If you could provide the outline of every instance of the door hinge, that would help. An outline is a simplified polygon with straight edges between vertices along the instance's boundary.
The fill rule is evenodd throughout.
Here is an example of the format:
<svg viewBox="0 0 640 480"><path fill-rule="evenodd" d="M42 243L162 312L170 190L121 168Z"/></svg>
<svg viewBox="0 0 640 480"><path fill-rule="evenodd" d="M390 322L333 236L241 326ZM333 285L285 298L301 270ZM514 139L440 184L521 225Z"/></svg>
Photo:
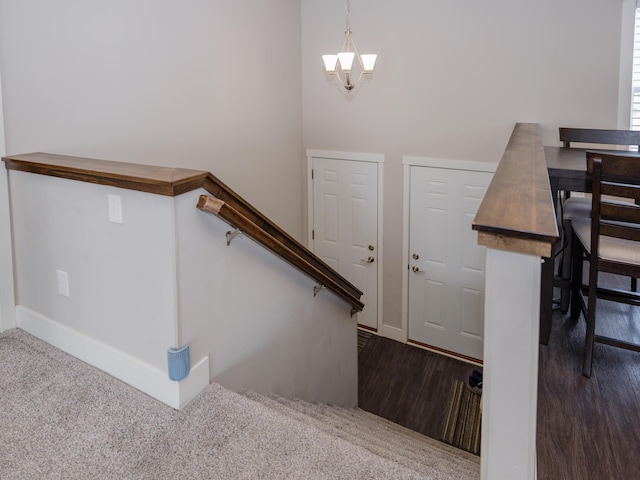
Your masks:
<svg viewBox="0 0 640 480"><path fill-rule="evenodd" d="M314 178L314 169L312 169L311 174L312 181Z"/></svg>
<svg viewBox="0 0 640 480"><path fill-rule="evenodd" d="M312 240L316 239L315 238L315 230L312 230Z"/></svg>

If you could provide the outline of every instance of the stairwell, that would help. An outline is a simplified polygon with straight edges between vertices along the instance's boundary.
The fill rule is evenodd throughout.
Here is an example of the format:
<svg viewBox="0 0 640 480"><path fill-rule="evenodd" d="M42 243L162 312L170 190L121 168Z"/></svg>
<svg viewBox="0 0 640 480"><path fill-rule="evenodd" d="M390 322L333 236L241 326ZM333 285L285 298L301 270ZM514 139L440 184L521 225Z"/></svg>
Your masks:
<svg viewBox="0 0 640 480"><path fill-rule="evenodd" d="M150 398L145 394L18 329L0 333L0 399L3 407L0 416L5 434L0 435L0 471L3 479L48 478L110 480L114 478L163 480L177 478L210 479L429 479L452 480L479 479L480 473L479 458L361 410L260 395L252 391L234 392L212 382L184 409L176 410Z"/></svg>
<svg viewBox="0 0 640 480"><path fill-rule="evenodd" d="M397 464L410 472L415 472L419 478L432 479L480 479L480 459L476 456L408 429L358 408L350 409L323 404L306 402L298 399L288 399L275 395L262 395L246 390L239 393L245 397L304 425L311 427L363 449L381 458Z"/></svg>
<svg viewBox="0 0 640 480"><path fill-rule="evenodd" d="M34 212L13 212L14 218L24 220L18 252L17 269L22 303L17 305L18 329L0 336L0 400L3 425L12 436L0 435L0 471L3 479L44 478L168 478L433 479L479 479L480 458L360 410L235 390L243 387L295 395L300 391L319 401L355 404L356 355L351 348L357 326L349 314L362 309L359 292L328 268L208 173L166 169L43 154L4 157L8 169L18 170L12 175L13 192L23 193L22 204L34 205ZM141 263L141 254L152 250L138 248L130 278L136 301L142 301L138 290L153 276L168 292L181 291L181 306L191 308L180 315L146 315L154 320L153 328L130 321L118 303L118 312L109 316L92 305L108 306L99 282L79 281L75 285L94 287L90 292L72 293L70 303L80 298L91 310L31 309L46 296L54 306L61 296L29 279L30 264L49 265L50 244L28 246L27 238L53 238L45 232L33 236L29 225L57 225L43 205L56 204L60 215L76 210L81 231L102 231L113 226L98 214L110 188L129 201L129 219L133 219L138 194L153 195L158 217L190 223L185 232L203 231L166 243L166 255L150 255L149 267L158 266L158 259L180 258L182 282L192 288L179 288L173 272L154 276ZM226 199L214 208L230 215L223 217L305 275L274 262L272 255L244 242L242 249L225 246L210 248L209 239L224 240L226 224L204 221L193 205L201 190ZM191 340L192 377L199 381L196 386L173 383L164 375L167 347L178 329ZM259 292L277 306L271 318L259 302L245 302L241 315L237 315L237 296L224 293L238 288ZM157 245L159 228L149 228L140 214L140 222L127 222L151 238L126 242L131 245ZM246 332L251 330L253 339L267 340L277 330L296 337L294 342L277 336L278 341L247 346ZM55 349L56 345L130 384L124 384ZM66 269L76 278L109 277L100 270ZM86 191L77 181L95 184L86 194L92 202L70 192L71 186ZM89 246L100 260L113 247L95 242ZM266 293L266 284L256 272L262 257L265 276L275 292ZM160 290L151 285L152 302L142 302L145 307L157 307ZM337 296L315 295L315 282L331 290ZM192 239L201 239L201 250L185 247ZM87 251L83 242L81 248L66 248L71 256ZM292 313L281 327L282 304ZM203 265L215 266L224 276L214 276ZM250 260L251 278L244 275L245 257ZM51 198L69 201L62 209ZM109 298L122 298L126 292L115 291ZM247 347L244 357L238 355L239 346ZM29 331L52 345L26 335ZM165 403L151 401L144 391ZM144 281L135 281L135 274L144 275ZM147 389L148 378L158 381ZM111 339L111 332L127 331ZM48 219L39 223L36 212ZM84 255L77 264L87 267ZM273 297L286 290L285 299ZM161 311L176 313L171 305ZM110 283L126 290L121 281ZM99 328L106 324L111 328L105 333ZM138 312L136 303L126 311ZM151 333L161 338L150 341ZM140 346L154 346L141 352Z"/></svg>

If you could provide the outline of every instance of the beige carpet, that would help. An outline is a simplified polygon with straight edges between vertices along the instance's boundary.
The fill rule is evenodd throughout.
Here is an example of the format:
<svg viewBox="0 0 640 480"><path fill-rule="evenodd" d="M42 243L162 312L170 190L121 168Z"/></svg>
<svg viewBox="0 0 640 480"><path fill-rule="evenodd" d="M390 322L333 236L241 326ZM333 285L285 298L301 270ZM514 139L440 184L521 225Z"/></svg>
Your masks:
<svg viewBox="0 0 640 480"><path fill-rule="evenodd" d="M479 463L471 458L449 452L446 461L423 455L428 474L407 467L260 403L212 384L185 409L176 411L111 377L15 328L0 335L0 476L1 480L20 479L261 479L446 479L479 478Z"/></svg>

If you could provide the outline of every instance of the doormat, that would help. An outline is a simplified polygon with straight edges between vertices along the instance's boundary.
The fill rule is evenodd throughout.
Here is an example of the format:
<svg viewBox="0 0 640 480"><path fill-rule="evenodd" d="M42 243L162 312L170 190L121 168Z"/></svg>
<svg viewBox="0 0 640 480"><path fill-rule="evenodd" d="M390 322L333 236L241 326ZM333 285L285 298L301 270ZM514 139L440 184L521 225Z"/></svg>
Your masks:
<svg viewBox="0 0 640 480"><path fill-rule="evenodd" d="M444 422L443 426L442 441L476 455L480 455L481 421L481 409L480 405L481 395L472 392L467 389L464 383L455 379L452 385Z"/></svg>
<svg viewBox="0 0 640 480"><path fill-rule="evenodd" d="M364 348L371 337L372 333L359 329L358 330L358 353L360 353Z"/></svg>

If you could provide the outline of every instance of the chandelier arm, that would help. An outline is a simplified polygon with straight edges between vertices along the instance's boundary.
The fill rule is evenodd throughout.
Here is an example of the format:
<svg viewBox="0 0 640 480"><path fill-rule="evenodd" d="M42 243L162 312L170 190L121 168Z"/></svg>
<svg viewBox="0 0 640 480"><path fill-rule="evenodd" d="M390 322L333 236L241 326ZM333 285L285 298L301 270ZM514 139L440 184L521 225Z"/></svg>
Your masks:
<svg viewBox="0 0 640 480"><path fill-rule="evenodd" d="M352 37L350 27L348 35L350 42L351 47L353 51L358 62L360 72L358 78L355 82L350 81L350 78L347 83L350 87L348 90L351 90L357 86L361 80L364 72L364 65L361 58L356 46L355 42ZM347 76L350 77L350 75Z"/></svg>
<svg viewBox="0 0 640 480"><path fill-rule="evenodd" d="M336 76L339 82L342 86L346 88L347 86L347 85L342 78L340 74L341 73L336 72Z"/></svg>
<svg viewBox="0 0 640 480"><path fill-rule="evenodd" d="M339 82L342 86L348 90L349 90L353 89L354 85L349 82L349 74L341 71L341 72L336 74L336 76ZM346 78L344 80L342 76L343 74Z"/></svg>
<svg viewBox="0 0 640 480"><path fill-rule="evenodd" d="M363 71L361 68L357 81L353 83L354 87L358 85L362 79L363 75Z"/></svg>
<svg viewBox="0 0 640 480"><path fill-rule="evenodd" d="M350 91L354 89L357 85L362 77L362 72L360 75L357 82L351 82L350 74L346 72L340 71L342 72L336 72L336 77L339 82L346 90ZM344 80L342 76L343 75L345 76Z"/></svg>
<svg viewBox="0 0 640 480"><path fill-rule="evenodd" d="M356 57L360 58L360 56L356 46L355 42L352 37L351 32L352 31L349 31L350 43L356 56Z"/></svg>

